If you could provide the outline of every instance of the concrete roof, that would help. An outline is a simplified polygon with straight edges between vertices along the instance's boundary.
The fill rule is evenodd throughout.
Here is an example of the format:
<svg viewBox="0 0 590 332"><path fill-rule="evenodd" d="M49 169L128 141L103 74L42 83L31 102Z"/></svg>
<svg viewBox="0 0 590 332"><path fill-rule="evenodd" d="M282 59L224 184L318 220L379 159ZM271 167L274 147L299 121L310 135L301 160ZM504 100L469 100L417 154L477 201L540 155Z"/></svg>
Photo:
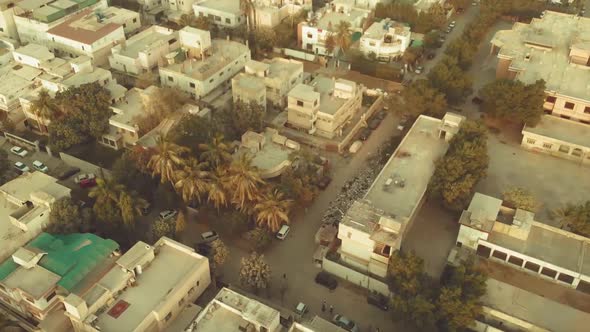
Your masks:
<svg viewBox="0 0 590 332"><path fill-rule="evenodd" d="M125 126L129 130L135 130L135 127L138 117L147 114L144 104L144 99L147 97L157 89L155 86L151 86L145 89L134 88L127 91L123 99L112 106L116 114L115 114L110 118L109 122L114 125Z"/></svg>
<svg viewBox="0 0 590 332"><path fill-rule="evenodd" d="M395 223L393 216L389 215L384 211L371 205L369 201L363 200L355 201L346 212L341 221L340 224L350 227L370 235L370 239L380 243L382 243L394 246L396 241L399 237L400 225Z"/></svg>
<svg viewBox="0 0 590 332"><path fill-rule="evenodd" d="M241 13L240 5L239 1L233 0L210 0L196 3L192 6L197 7L202 7L224 12L230 13L238 15Z"/></svg>
<svg viewBox="0 0 590 332"><path fill-rule="evenodd" d="M118 29L122 29L122 25L110 22L98 22L96 15L92 10L85 10L62 23L48 30L47 33L69 39L83 44L90 45L107 36Z"/></svg>
<svg viewBox="0 0 590 332"><path fill-rule="evenodd" d="M525 126L522 131L523 133L527 132L546 137L588 148L590 148L590 129L587 125L577 122L549 115L542 116L541 122L534 127Z"/></svg>
<svg viewBox="0 0 590 332"><path fill-rule="evenodd" d="M337 30L337 27L341 21L345 21L351 23L351 29L360 28L361 19L368 14L364 11L352 9L349 14L344 13L332 12L326 12L317 22L317 27L324 30L328 30L334 32Z"/></svg>
<svg viewBox="0 0 590 332"><path fill-rule="evenodd" d="M479 193L475 193L467 210L469 213L469 218L461 218L461 223L467 226L472 226L488 232L492 230L493 226L497 219L502 205L502 200L486 195Z"/></svg>
<svg viewBox="0 0 590 332"><path fill-rule="evenodd" d="M240 89L245 90L250 90L256 92L266 89L264 82L264 78L244 73L240 73L232 78L232 83Z"/></svg>
<svg viewBox="0 0 590 332"><path fill-rule="evenodd" d="M19 289L27 293L35 299L39 299L54 287L61 278L60 276L40 266L36 265L30 269L19 267L4 280L2 282L7 287L13 289Z"/></svg>
<svg viewBox="0 0 590 332"><path fill-rule="evenodd" d="M0 95L6 96L8 100L18 99L18 97L24 96L33 91L33 87L34 79L43 73L42 71L25 65L17 64L16 62L12 62L7 65L0 67Z"/></svg>
<svg viewBox="0 0 590 332"><path fill-rule="evenodd" d="M303 72L303 63L299 61L291 59L278 58L274 58L266 62L269 66L269 73L268 78L275 79L275 78L284 80L289 78L293 74L296 72Z"/></svg>
<svg viewBox="0 0 590 332"><path fill-rule="evenodd" d="M32 43L27 44L27 45L17 48L14 52L18 53L37 59L42 62L55 58L55 55L51 52L50 52L48 48L44 46Z"/></svg>
<svg viewBox="0 0 590 332"><path fill-rule="evenodd" d="M9 195L24 203L29 200L32 193L40 191L44 192L56 198L60 198L66 196L68 196L71 190L69 188L57 183L58 180L42 172L34 171L35 172L25 173L1 186L0 187L0 191Z"/></svg>
<svg viewBox="0 0 590 332"><path fill-rule="evenodd" d="M364 198L374 206L384 211L395 218L403 227L412 213L418 206L426 190L431 177L435 169L434 162L445 154L449 144L443 139L439 138L439 127L443 121L428 116L420 115L416 121L371 186ZM393 181L386 189L385 184L389 178ZM403 187L395 184L396 180L404 183Z"/></svg>
<svg viewBox="0 0 590 332"><path fill-rule="evenodd" d="M568 96L587 100L590 99L590 70L579 68L574 64L570 64L569 57L570 47L574 44L581 43L582 46L590 40L590 18L548 11L545 11L544 18L534 18L530 24L516 23L511 30L498 31L490 42L500 48L498 56L513 59L510 68L521 71L516 77L525 83L529 84L541 79L546 81L547 90ZM543 49L526 46L527 42L539 45L545 45L552 49L548 51ZM525 60L525 54L530 54L530 60Z"/></svg>
<svg viewBox="0 0 590 332"><path fill-rule="evenodd" d="M300 147L297 143L289 140L284 136L279 135L274 129L267 128L263 133L257 133L250 131L246 132L242 137L242 144L235 155L238 159L243 154L249 154L252 158L252 165L258 168L261 172L261 177L266 178L273 177L278 175L291 165L289 158L290 154ZM254 151L244 144L244 139L251 135L250 141L256 140L260 138L264 140L264 144L258 151ZM287 143L291 143L297 149L286 147ZM279 143L272 139L275 138Z"/></svg>
<svg viewBox="0 0 590 332"><path fill-rule="evenodd" d="M388 34L391 28L395 31L395 35L409 36L411 32L409 26L405 24L387 18L382 20L379 22L374 22L363 34L363 38L377 39L381 39L387 32Z"/></svg>
<svg viewBox="0 0 590 332"><path fill-rule="evenodd" d="M349 100L344 98L334 97L333 92L335 87L335 83L338 82L353 86L353 93L356 93L356 83L351 81L340 78L336 79L321 75L318 75L311 83L307 84L300 83L291 90L288 95L297 99L308 101L312 101L316 99L319 94L320 99L319 112L331 115L333 115Z"/></svg>
<svg viewBox="0 0 590 332"><path fill-rule="evenodd" d="M133 36L126 41L125 45L117 45L115 47L120 49L119 54L126 57L137 58L140 52L147 52L163 44L167 44L174 39L179 40L178 32L173 30L158 26L153 26Z"/></svg>

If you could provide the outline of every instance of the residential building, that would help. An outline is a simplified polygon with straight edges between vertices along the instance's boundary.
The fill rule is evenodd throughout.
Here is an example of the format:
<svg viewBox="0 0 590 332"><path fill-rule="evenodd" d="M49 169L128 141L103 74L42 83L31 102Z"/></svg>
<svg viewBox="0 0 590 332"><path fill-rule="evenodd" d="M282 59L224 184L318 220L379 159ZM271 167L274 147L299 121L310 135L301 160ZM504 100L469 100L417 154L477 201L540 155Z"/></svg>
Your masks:
<svg viewBox="0 0 590 332"><path fill-rule="evenodd" d="M362 34L365 21L369 15L370 11L357 8L347 3L333 3L311 14L309 19L305 22L299 23L298 30L298 43L302 48L315 54L326 55L325 42L327 37L332 34L337 32L337 27L342 21L349 22L353 40L359 40Z"/></svg>
<svg viewBox="0 0 590 332"><path fill-rule="evenodd" d="M498 60L496 75L499 78L517 79L526 84L531 84L541 79L546 82L546 98L543 106L546 113L563 118L590 124L590 50L587 46L590 42L590 18L549 11L545 11L542 18L533 18L530 24L516 22L510 30L498 31L491 41L491 52L497 54Z"/></svg>
<svg viewBox="0 0 590 332"><path fill-rule="evenodd" d="M52 204L61 197L70 197L70 189L57 183L57 179L41 172L27 172L1 186L0 187L0 231L2 241L0 247L0 261L4 261L18 249L37 236L47 227Z"/></svg>
<svg viewBox="0 0 590 332"><path fill-rule="evenodd" d="M304 9L311 10L312 6L310 1L286 0L255 0L253 1L255 8L255 23L257 27L261 27L272 28L280 24L285 19L291 15L297 14L300 10Z"/></svg>
<svg viewBox="0 0 590 332"><path fill-rule="evenodd" d="M345 332L346 330L318 316L314 316L309 322L294 322L292 326L289 328L288 332Z"/></svg>
<svg viewBox="0 0 590 332"><path fill-rule="evenodd" d="M95 66L106 64L112 47L124 41L126 29L139 28L139 14L123 9L119 9L105 18L101 12L94 12L90 10L85 10L50 29L47 32L50 48L59 55L74 57L84 55L90 57ZM129 23L118 23L123 20Z"/></svg>
<svg viewBox="0 0 590 332"><path fill-rule="evenodd" d="M572 160L583 164L590 165L590 127L584 124L556 117L545 115L539 124L534 127L530 127L525 125L521 132L523 136L521 146L526 149L536 152L546 153L558 157Z"/></svg>
<svg viewBox="0 0 590 332"><path fill-rule="evenodd" d="M245 45L234 41L218 39L211 41L209 31L186 27L179 31L180 43L183 50L176 55L168 58L169 63L159 67L160 81L162 85L179 89L197 99L204 97L216 88L229 89L231 85L231 78L241 71L250 59L250 49Z"/></svg>
<svg viewBox="0 0 590 332"><path fill-rule="evenodd" d="M14 16L16 4L23 0L0 0L0 36L9 38L12 40L19 41L16 25L14 21Z"/></svg>
<svg viewBox="0 0 590 332"><path fill-rule="evenodd" d="M0 110L10 113L14 113L21 108L20 99L22 97L31 94L36 88L36 78L43 73L41 70L27 66L20 65L19 63L13 61L4 66L0 66Z"/></svg>
<svg viewBox="0 0 590 332"><path fill-rule="evenodd" d="M23 0L15 2L14 16L13 17L20 42L24 44L29 43L34 43L48 46L50 39L47 34L48 30L58 25L85 10L98 10L108 8L108 0L89 0L85 1L79 0L68 1L58 0Z"/></svg>
<svg viewBox="0 0 590 332"><path fill-rule="evenodd" d="M358 84L348 80L331 78L320 75L315 78L310 84L297 84L288 94L288 108L287 123L293 127L304 130L311 134L327 138L332 138L342 136L344 127L348 124L355 114L361 110L362 98L362 87Z"/></svg>
<svg viewBox="0 0 590 332"><path fill-rule="evenodd" d="M367 274L383 278L387 275L388 264L391 254L402 246L404 236L408 233L424 200L427 187L435 169L435 161L446 153L449 141L459 129L465 117L452 113L447 113L442 120L421 115L416 121L383 168L361 201L354 202L339 224L338 237L341 241L339 251L341 262Z"/></svg>
<svg viewBox="0 0 590 332"><path fill-rule="evenodd" d="M291 153L300 149L300 144L279 134L277 130L272 128L266 128L263 133L256 133L252 131L248 131L242 135L240 147L235 154L238 157L244 154L251 156L251 164L257 168L262 178L266 179L279 176L287 169L292 166L289 157Z"/></svg>
<svg viewBox="0 0 590 332"><path fill-rule="evenodd" d="M198 254L191 248L163 236L152 246L140 241L115 261L115 265L83 293L71 293L64 300L66 316L70 318L75 332L91 332L164 331L188 305L195 301L210 284L210 273L208 259Z"/></svg>
<svg viewBox="0 0 590 332"><path fill-rule="evenodd" d="M29 243L18 248L14 254L0 264L0 301L9 309L37 323L46 319L51 312L63 310L62 301L67 295L83 286L89 276L98 268L108 262L109 258L116 256L119 246L115 241L103 239L93 234L83 234L51 235L47 233L41 233Z"/></svg>
<svg viewBox="0 0 590 332"><path fill-rule="evenodd" d="M246 23L246 19L240 7L240 2L235 0L196 0L193 6L195 16L200 17L207 17L214 23L219 26L233 28Z"/></svg>
<svg viewBox="0 0 590 332"><path fill-rule="evenodd" d="M162 4L166 9L170 18L171 14L173 16L178 17L183 14L189 14L193 12L193 5L200 0L162 0ZM150 0L143 0L144 2L148 2Z"/></svg>
<svg viewBox="0 0 590 332"><path fill-rule="evenodd" d="M174 51L177 51L180 47L178 32L174 30L159 26L152 26L129 38L126 42L114 46L111 50L111 54L108 59L110 67L115 70L134 75L138 75L150 71L159 65L163 65L166 55Z"/></svg>
<svg viewBox="0 0 590 332"><path fill-rule="evenodd" d="M384 19L379 22L374 22L364 33L360 40L360 49L366 57L373 57L380 61L390 61L397 57L401 56L409 46L411 41L411 32L409 26L389 19Z"/></svg>
<svg viewBox="0 0 590 332"><path fill-rule="evenodd" d="M232 78L232 90L234 102L241 100L247 102L253 101L262 105L267 109L267 104L274 108L283 109L287 104L287 95L292 88L303 81L303 63L299 61L280 58L275 58L262 62L251 60L246 63L245 68L245 73L241 73Z"/></svg>

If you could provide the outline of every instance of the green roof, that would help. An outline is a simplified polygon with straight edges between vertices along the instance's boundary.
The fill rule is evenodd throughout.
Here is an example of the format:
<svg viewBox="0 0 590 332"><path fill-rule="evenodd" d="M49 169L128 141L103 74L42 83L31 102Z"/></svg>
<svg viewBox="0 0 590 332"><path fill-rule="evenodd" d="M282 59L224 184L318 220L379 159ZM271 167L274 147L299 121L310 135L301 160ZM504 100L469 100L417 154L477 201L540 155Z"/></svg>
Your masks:
<svg viewBox="0 0 590 332"><path fill-rule="evenodd" d="M81 234L53 235L46 233L41 233L38 237L31 241L26 247L35 248L42 252L46 253L37 264L61 277L57 284L67 290L71 290L95 268L101 264L114 251L119 248L118 244L112 240L108 239L103 239L93 234L87 233ZM19 266L10 258L0 265L0 280L3 280Z"/></svg>

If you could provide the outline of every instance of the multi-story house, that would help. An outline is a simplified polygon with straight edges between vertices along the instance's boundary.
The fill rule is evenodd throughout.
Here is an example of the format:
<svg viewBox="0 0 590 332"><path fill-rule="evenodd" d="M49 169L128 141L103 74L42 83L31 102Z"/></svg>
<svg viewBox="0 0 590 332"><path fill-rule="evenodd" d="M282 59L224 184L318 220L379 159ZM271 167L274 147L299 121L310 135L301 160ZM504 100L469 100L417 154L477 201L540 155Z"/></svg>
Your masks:
<svg viewBox="0 0 590 332"><path fill-rule="evenodd" d="M180 42L182 50L176 56L168 58L169 63L159 67L160 81L162 85L179 89L194 98L199 99L205 96L215 89L219 88L228 90L231 85L231 78L241 71L250 59L250 49L245 45L234 41L218 39L211 41L210 32L189 27L185 27L179 32Z"/></svg>
<svg viewBox="0 0 590 332"><path fill-rule="evenodd" d="M246 19L240 7L240 1L232 0L196 0L193 6L195 16L200 17L207 17L215 24L219 26L233 28L246 23Z"/></svg>
<svg viewBox="0 0 590 332"><path fill-rule="evenodd" d="M411 41L411 34L410 27L404 24L388 19L384 19L379 22L373 23L364 33L360 40L360 49L366 57L372 57L380 61L389 61L402 55L409 46Z"/></svg>
<svg viewBox="0 0 590 332"><path fill-rule="evenodd" d="M498 31L491 41L491 53L496 54L498 58L498 63L496 73L497 78L517 79L528 85L542 79L546 84L544 109L547 114L585 123L590 125L590 51L588 47L590 40L590 19L585 17L549 11L545 11L542 18L533 18L530 24L516 22L510 30Z"/></svg>
<svg viewBox="0 0 590 332"><path fill-rule="evenodd" d="M23 0L0 0L0 36L9 38L15 41L19 40L17 29L14 20L14 16L16 4Z"/></svg>

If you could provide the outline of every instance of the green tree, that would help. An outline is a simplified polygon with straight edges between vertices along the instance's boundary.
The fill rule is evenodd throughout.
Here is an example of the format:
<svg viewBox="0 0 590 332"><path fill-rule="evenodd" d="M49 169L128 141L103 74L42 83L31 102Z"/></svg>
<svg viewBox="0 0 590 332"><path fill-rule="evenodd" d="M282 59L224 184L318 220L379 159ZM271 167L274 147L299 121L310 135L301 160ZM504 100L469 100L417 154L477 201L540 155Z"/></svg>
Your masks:
<svg viewBox="0 0 590 332"><path fill-rule="evenodd" d="M259 186L265 183L261 178L256 168L251 165L251 159L249 159L247 155L243 155L238 159L234 160L230 165L226 179L227 179L227 187L232 189L231 196L231 202L237 206L242 211L247 211L248 209L253 207L252 204L257 201L260 196L260 188Z"/></svg>
<svg viewBox="0 0 590 332"><path fill-rule="evenodd" d="M80 130L81 126L81 122L74 118L65 118L60 120L52 121L48 127L48 138L51 149L55 151L62 151L82 142L88 138Z"/></svg>
<svg viewBox="0 0 590 332"><path fill-rule="evenodd" d="M426 33L423 40L423 44L426 49L435 49L440 47L441 45L440 39L441 35L438 31L433 31Z"/></svg>
<svg viewBox="0 0 590 332"><path fill-rule="evenodd" d="M221 128L224 128L222 132L230 139L239 139L243 133L249 130L259 132L263 130L264 126L264 121L265 111L262 106L255 102L245 103L238 100L234 105L233 110L227 109L219 113L214 120L219 121Z"/></svg>
<svg viewBox="0 0 590 332"><path fill-rule="evenodd" d="M186 217L184 212L179 212L176 218L175 225L175 233L178 238L184 231L186 227Z"/></svg>
<svg viewBox="0 0 590 332"><path fill-rule="evenodd" d="M160 124L166 118L178 110L188 102L189 98L184 94L178 90L166 87L162 88L154 88L143 103L146 115L138 116L135 120L140 130L140 136L148 132Z"/></svg>
<svg viewBox="0 0 590 332"><path fill-rule="evenodd" d="M126 228L131 230L135 228L135 222L137 217L141 216L142 210L144 208L147 206L147 202L143 199L138 196L136 192L129 192L126 190L121 190L117 201L117 205L121 213L123 223Z"/></svg>
<svg viewBox="0 0 590 332"><path fill-rule="evenodd" d="M453 40L448 44L445 50L445 54L453 58L457 59L457 64L462 70L466 71L471 67L473 59L477 51L477 46L480 44L473 44L471 41L464 37L460 37Z"/></svg>
<svg viewBox="0 0 590 332"><path fill-rule="evenodd" d="M184 27L188 26L193 27L195 26L196 19L195 15L191 13L192 14L182 14L180 18L179 23L180 27Z"/></svg>
<svg viewBox="0 0 590 332"><path fill-rule="evenodd" d="M552 210L553 218L560 222L562 227L566 227L574 233L587 237L590 237L590 201L587 201L578 205L569 203L560 208Z"/></svg>
<svg viewBox="0 0 590 332"><path fill-rule="evenodd" d="M197 160L196 158L189 158L183 165L182 169L176 171L174 176L176 180L174 186L181 196L185 203L190 203L195 201L200 202L203 195L208 192L209 182L209 173L205 169L206 164Z"/></svg>
<svg viewBox="0 0 590 332"><path fill-rule="evenodd" d="M256 11L255 6L252 0L239 0L239 3L241 12L245 14L246 18L248 33L256 29L256 24L255 20L256 16Z"/></svg>
<svg viewBox="0 0 590 332"><path fill-rule="evenodd" d="M160 219L156 220L152 225L152 232L153 240L156 241L161 238L165 236L171 238L175 238L176 233L175 220L170 218L164 220Z"/></svg>
<svg viewBox="0 0 590 332"><path fill-rule="evenodd" d="M187 114L180 120L178 125L173 128L169 133L166 139L178 145L191 148L191 150L194 154L198 154L199 152L198 148L199 144L209 144L218 131L216 122L199 116L194 114Z"/></svg>
<svg viewBox="0 0 590 332"><path fill-rule="evenodd" d="M3 184L9 180L12 176L14 172L12 171L13 169L12 163L8 158L8 153L4 150L0 150L0 180L1 184Z"/></svg>
<svg viewBox="0 0 590 332"><path fill-rule="evenodd" d="M63 197L56 201L51 206L51 210L49 218L49 224L46 230L48 233L57 234L84 233L90 230L91 215L87 209L83 210L69 197Z"/></svg>
<svg viewBox="0 0 590 332"><path fill-rule="evenodd" d="M278 37L273 29L267 28L258 28L254 33L255 46L260 49L264 51L272 51L273 47L277 43Z"/></svg>
<svg viewBox="0 0 590 332"><path fill-rule="evenodd" d="M214 25L209 17L203 16L198 16L194 21L192 27L203 30L211 31L212 30L212 26Z"/></svg>
<svg viewBox="0 0 590 332"><path fill-rule="evenodd" d="M445 94L449 103L456 104L463 102L466 97L472 93L472 79L458 66L456 58L445 56L439 63L432 68L428 74L428 78L433 86Z"/></svg>
<svg viewBox="0 0 590 332"><path fill-rule="evenodd" d="M530 126L534 126L539 123L543 115L543 106L545 98L545 81L539 80L534 83L527 85L518 80L501 79L488 84L480 90L480 95L484 101L481 107L489 116L519 123L524 123Z"/></svg>
<svg viewBox="0 0 590 332"><path fill-rule="evenodd" d="M444 94L431 86L428 80L420 79L419 80L413 81L407 88L402 91L402 97L406 106L405 109L409 111L412 115L417 116L423 114L440 117L444 114L447 108L447 103Z"/></svg>
<svg viewBox="0 0 590 332"><path fill-rule="evenodd" d="M200 157L210 165L210 167L214 169L221 166L226 164L231 161L231 155L230 148L229 144L225 140L223 134L217 133L212 139L209 143L204 143L198 144L199 149L201 152Z"/></svg>
<svg viewBox="0 0 590 332"><path fill-rule="evenodd" d="M39 92L36 99L31 102L30 111L32 113L36 116L36 120L38 124L38 127L41 132L47 131L47 127L45 125L46 121L56 117L58 114L59 110L58 106L47 90L43 87Z"/></svg>
<svg viewBox="0 0 590 332"><path fill-rule="evenodd" d="M538 204L535 198L531 192L523 188L517 187L512 187L502 193L503 201L508 207L521 209L532 212L536 211Z"/></svg>
<svg viewBox="0 0 590 332"><path fill-rule="evenodd" d="M466 208L472 196L474 188L478 181L486 176L489 159L487 152L487 137L485 127L480 123L469 121L463 122L459 131L451 140L446 155L435 162L436 167L429 186L430 193L434 196L441 198L446 206L451 209L459 211Z"/></svg>
<svg viewBox="0 0 590 332"><path fill-rule="evenodd" d="M338 45L339 52L341 51L343 56L350 47L352 43L352 35L350 31L351 25L348 21L341 21L336 27L336 31L334 37L337 47Z"/></svg>
<svg viewBox="0 0 590 332"><path fill-rule="evenodd" d="M325 46L326 52L328 55L334 54L333 53L337 45L336 40L333 34L331 33L330 32L326 38L325 42Z"/></svg>
<svg viewBox="0 0 590 332"><path fill-rule="evenodd" d="M243 238L247 240L254 251L263 251L270 244L272 240L272 236L267 228L260 227L256 227L250 230L243 234Z"/></svg>
<svg viewBox="0 0 590 332"><path fill-rule="evenodd" d="M92 188L88 194L89 197L95 199L93 210L96 217L100 222L117 224L123 221L118 205L119 201L120 193L125 190L124 186L111 179L96 178L97 185L93 188Z"/></svg>
<svg viewBox="0 0 590 332"><path fill-rule="evenodd" d="M141 157L135 153L141 153L145 151L141 148L138 150L126 151L123 155L116 160L111 168L111 177L117 182L138 193L143 197L151 197L155 186L154 181L150 176L142 171L142 169L138 168L139 163L137 162L136 157ZM150 158L142 160L143 167L145 167Z"/></svg>
<svg viewBox="0 0 590 332"><path fill-rule="evenodd" d="M157 78L151 71L147 71L143 73L142 73L136 78L135 83L135 87L142 89L145 89L153 85L157 85Z"/></svg>
<svg viewBox="0 0 590 332"><path fill-rule="evenodd" d="M256 221L259 226L268 228L271 232L277 232L283 224L289 224L289 214L293 201L288 199L285 199L283 193L275 189L263 194L258 203L254 207L256 217Z"/></svg>
<svg viewBox="0 0 590 332"><path fill-rule="evenodd" d="M256 295L259 290L269 288L271 277L271 270L269 265L264 261L264 255L260 255L254 252L248 257L241 258L240 281L242 285L251 287Z"/></svg>
<svg viewBox="0 0 590 332"><path fill-rule="evenodd" d="M184 154L189 151L188 149L162 139L159 139L157 147L155 148L155 152L151 157L148 163L148 168L152 169L152 176L160 176L161 183L168 182L173 183L175 178L175 172L183 165L185 161L183 157Z"/></svg>
<svg viewBox="0 0 590 332"><path fill-rule="evenodd" d="M210 173L210 181L208 189L207 198L207 202L213 204L213 205L219 213L220 208L226 207L229 201L229 196L226 190L227 182L226 183L227 175L227 170L221 167L217 167L214 171Z"/></svg>

